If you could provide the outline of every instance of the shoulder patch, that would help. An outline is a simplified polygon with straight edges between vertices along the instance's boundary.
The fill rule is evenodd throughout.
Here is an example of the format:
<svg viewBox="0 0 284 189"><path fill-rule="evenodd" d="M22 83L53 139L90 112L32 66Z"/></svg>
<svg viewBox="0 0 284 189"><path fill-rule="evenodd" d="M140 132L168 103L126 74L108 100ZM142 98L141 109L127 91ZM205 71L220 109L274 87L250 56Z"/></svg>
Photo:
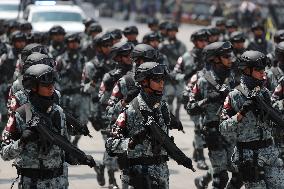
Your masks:
<svg viewBox="0 0 284 189"><path fill-rule="evenodd" d="M230 97L228 96L227 96L224 102L223 108L224 107L226 109L230 109L231 107L230 101Z"/></svg>
<svg viewBox="0 0 284 189"><path fill-rule="evenodd" d="M116 84L113 89L112 91L112 95L110 96L120 97L121 96L120 89L118 84Z"/></svg>
<svg viewBox="0 0 284 189"><path fill-rule="evenodd" d="M120 113L120 114L117 119L116 121L116 125L117 125L121 128L125 128L126 126L126 114L127 113L124 112Z"/></svg>
<svg viewBox="0 0 284 189"><path fill-rule="evenodd" d="M192 84L197 82L198 76L197 78L197 74L194 74L190 79L190 83Z"/></svg>

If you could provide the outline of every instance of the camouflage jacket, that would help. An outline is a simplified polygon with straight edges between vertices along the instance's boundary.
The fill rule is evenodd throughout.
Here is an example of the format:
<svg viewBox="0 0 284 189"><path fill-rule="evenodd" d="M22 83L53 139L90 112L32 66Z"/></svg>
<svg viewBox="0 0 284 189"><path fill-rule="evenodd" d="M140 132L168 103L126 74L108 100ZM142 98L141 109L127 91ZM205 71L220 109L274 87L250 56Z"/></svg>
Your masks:
<svg viewBox="0 0 284 189"><path fill-rule="evenodd" d="M82 73L85 62L83 55L80 53L70 55L67 50L66 52L57 58L57 62L56 69L58 72L61 78L59 83L61 88L62 93L64 93L64 90L73 89L78 89L78 94L80 91ZM69 56L76 56L74 59Z"/></svg>
<svg viewBox="0 0 284 189"><path fill-rule="evenodd" d="M272 66L271 68L270 66L270 68L266 70L266 78L267 76L266 87L270 90L268 91L274 92L275 89L279 83L280 79L284 76L284 72L280 69L282 68Z"/></svg>
<svg viewBox="0 0 284 189"><path fill-rule="evenodd" d="M154 140L147 131L145 137L140 143L136 145L134 149L131 149L128 147L129 141L131 138L140 133L146 131L145 125L145 119L140 113L139 115L139 110L136 110L134 104L133 106L134 99L126 110L120 114L115 124L112 129L111 137L107 139L106 145L107 153L119 155L117 154L127 153L128 158L149 157L156 155L167 155L167 152L161 146L159 151L154 154L153 149L155 143ZM170 122L170 114L166 102L162 101L160 103L155 111L148 106L145 101L140 94L135 98L137 98L138 104L140 109L148 112L154 115L156 121L163 130L165 132L168 134L168 129Z"/></svg>
<svg viewBox="0 0 284 189"><path fill-rule="evenodd" d="M220 125L220 130L221 134L227 138L230 138L230 140L234 140L234 139L238 142L247 142L257 140L263 140L271 138L271 128L267 122L262 122L259 116L251 111L250 111L244 116L240 122L237 121L236 113L240 111L241 108L247 97L238 89L235 89L229 93L224 102L221 116L223 121ZM270 103L270 94L267 88L262 87L260 93L264 97L265 101ZM248 93L251 92L244 83L241 83L241 87Z"/></svg>
<svg viewBox="0 0 284 189"><path fill-rule="evenodd" d="M219 118L220 118L218 113L223 104L223 100L222 99L218 101L212 102L207 102L207 95L213 92L217 92L216 88L210 82L205 79L205 77L199 77L195 85L194 86L190 95L190 100L187 106L187 110L190 115L199 114L203 114L204 116L203 124L205 125L211 122L219 122ZM208 71L204 74L209 74L219 85L229 90L235 87L235 81L230 77L226 78L223 83L213 70L210 71ZM199 109L196 114L196 108Z"/></svg>
<svg viewBox="0 0 284 189"><path fill-rule="evenodd" d="M40 139L28 143L24 146L20 145L20 140L22 133L28 126L25 120L25 118L21 117L21 114L15 111L9 118L8 122L2 134L1 155L2 159L6 161L10 160L15 159L15 165L21 168L58 168L63 166L65 156L64 151L60 149L58 145L49 145L47 149L42 145ZM51 119L54 124L52 124L51 129L65 137L68 138L67 129L65 123L65 116L62 109L58 106L54 104L49 112L44 115L48 118L46 119ZM31 104L30 109L33 115L38 113ZM42 124L38 126L43 126Z"/></svg>
<svg viewBox="0 0 284 189"><path fill-rule="evenodd" d="M183 55L186 51L187 50L185 45L179 40L171 41L167 40L163 42L160 48L160 52L166 55L168 59L169 63L168 67L171 72L174 68L176 64L176 62L181 55Z"/></svg>

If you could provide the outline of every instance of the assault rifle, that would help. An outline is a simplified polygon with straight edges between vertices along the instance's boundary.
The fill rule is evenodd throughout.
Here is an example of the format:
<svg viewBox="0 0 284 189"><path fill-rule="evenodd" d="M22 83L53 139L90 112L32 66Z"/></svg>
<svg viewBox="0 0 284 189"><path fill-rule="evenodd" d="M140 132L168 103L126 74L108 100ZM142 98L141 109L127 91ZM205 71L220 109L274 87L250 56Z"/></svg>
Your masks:
<svg viewBox="0 0 284 189"><path fill-rule="evenodd" d="M72 156L72 160L74 157L78 163L78 164L87 165L91 167L97 166L94 160L91 156L87 155L82 151L69 142L68 140L61 135L51 130L49 122L43 117L40 117L40 115L37 115L28 121L28 124L30 128L36 130L39 134L40 135L39 139L50 144L56 145L58 146L68 154Z"/></svg>

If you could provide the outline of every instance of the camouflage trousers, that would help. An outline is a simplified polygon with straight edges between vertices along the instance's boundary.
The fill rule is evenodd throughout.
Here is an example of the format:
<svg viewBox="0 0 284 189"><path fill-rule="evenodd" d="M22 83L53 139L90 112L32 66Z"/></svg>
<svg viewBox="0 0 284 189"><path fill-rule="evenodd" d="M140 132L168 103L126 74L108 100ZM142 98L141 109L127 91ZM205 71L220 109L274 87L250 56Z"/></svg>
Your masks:
<svg viewBox="0 0 284 189"><path fill-rule="evenodd" d="M4 128L7 122L7 117L8 119L7 114L8 114L6 101L7 97L7 86L8 88L7 84L0 84L0 131L2 134L2 131Z"/></svg>
<svg viewBox="0 0 284 189"><path fill-rule="evenodd" d="M20 181L18 185L18 188L21 189L68 189L69 184L68 179L68 166L66 162L63 165L63 174L62 176L51 179L41 180L36 180L23 176L20 177Z"/></svg>
<svg viewBox="0 0 284 189"><path fill-rule="evenodd" d="M117 161L117 157L113 157L109 156L107 152L105 150L103 159L103 163L107 168L109 170L118 171L119 169L118 163ZM107 137L107 135L102 134L104 140L106 143Z"/></svg>
<svg viewBox="0 0 284 189"><path fill-rule="evenodd" d="M236 148L234 149L234 153L232 159L234 164L238 165L239 171L243 174L250 171L245 169L241 169L240 165L237 164L237 162L254 162L258 168L259 169L260 169L263 176L262 178L254 181L245 181L245 187L251 189L262 189L273 188L277 189L284 188L284 170L283 161L279 158L279 152L278 148L274 145L270 145L270 146L265 148L261 148L257 150L243 149L242 151L242 155L241 152Z"/></svg>
<svg viewBox="0 0 284 189"><path fill-rule="evenodd" d="M201 128L202 130L201 125L200 116L190 116L191 119L194 123L194 137L193 142L195 150L196 149L203 149L205 144L204 138L203 137L201 133Z"/></svg>
<svg viewBox="0 0 284 189"><path fill-rule="evenodd" d="M163 164L146 166L142 165L138 165L130 167L128 172L129 176L129 185L135 187L133 188L141 189L139 188L148 189L152 188L165 189L169 189L169 172L168 168L167 163L161 163Z"/></svg>
<svg viewBox="0 0 284 189"><path fill-rule="evenodd" d="M30 178L24 176L20 178L20 180L18 188L21 189L67 189L69 184L68 183L68 178L64 176L61 176L56 178L45 180L36 180L36 181Z"/></svg>
<svg viewBox="0 0 284 189"><path fill-rule="evenodd" d="M166 84L164 89L165 93L165 98L169 105L169 110L174 113L177 118L179 119L179 114L180 106L181 106L183 101L183 97L184 83L182 82L178 82L177 84L173 84L169 83ZM175 112L173 110L173 102L176 97L177 99L177 104Z"/></svg>

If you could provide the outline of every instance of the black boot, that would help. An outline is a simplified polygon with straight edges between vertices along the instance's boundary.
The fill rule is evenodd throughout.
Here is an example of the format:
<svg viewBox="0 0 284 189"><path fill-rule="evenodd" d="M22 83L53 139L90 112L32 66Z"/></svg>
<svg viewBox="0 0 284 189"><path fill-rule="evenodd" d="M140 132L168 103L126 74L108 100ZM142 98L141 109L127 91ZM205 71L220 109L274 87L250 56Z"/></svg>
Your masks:
<svg viewBox="0 0 284 189"><path fill-rule="evenodd" d="M206 175L201 176L194 179L195 185L197 188L198 189L205 189L207 188L209 183L212 179L212 177L210 173L208 172L207 171Z"/></svg>
<svg viewBox="0 0 284 189"><path fill-rule="evenodd" d="M102 164L100 164L96 166L95 165L94 169L97 175L97 181L100 186L104 186L105 184L105 179L104 172L105 166Z"/></svg>

